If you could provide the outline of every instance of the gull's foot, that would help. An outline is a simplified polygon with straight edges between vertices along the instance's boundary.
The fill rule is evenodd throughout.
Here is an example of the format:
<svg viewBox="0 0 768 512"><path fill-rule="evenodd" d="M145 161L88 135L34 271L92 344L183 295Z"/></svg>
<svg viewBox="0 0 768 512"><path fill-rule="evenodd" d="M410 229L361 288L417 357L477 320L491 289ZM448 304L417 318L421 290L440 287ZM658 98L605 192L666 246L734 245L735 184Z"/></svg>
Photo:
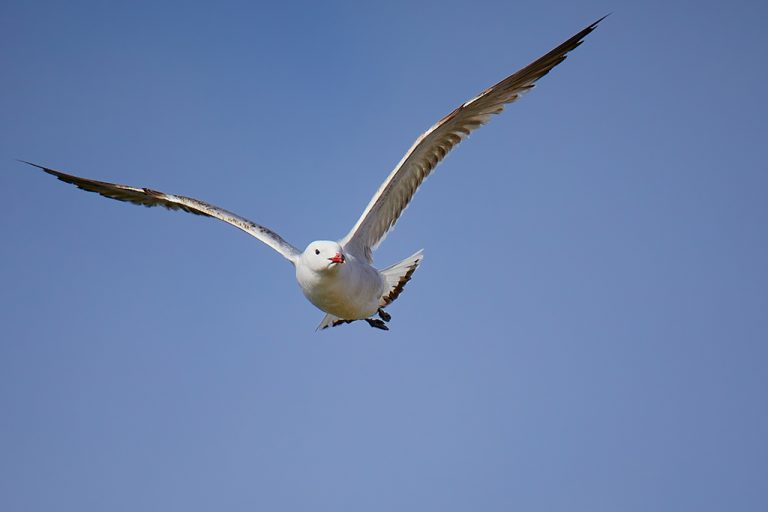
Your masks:
<svg viewBox="0 0 768 512"><path fill-rule="evenodd" d="M332 322L331 326L334 327L338 326L339 325L352 323L354 321L352 320L348 320L340 319L333 322Z"/></svg>
<svg viewBox="0 0 768 512"><path fill-rule="evenodd" d="M383 330L389 330L389 329L383 321L379 319L375 319L367 318L364 320L372 327L377 328Z"/></svg>
<svg viewBox="0 0 768 512"><path fill-rule="evenodd" d="M383 308L379 308L378 310L378 314L383 321L388 323L391 319L391 315L385 311L384 312Z"/></svg>

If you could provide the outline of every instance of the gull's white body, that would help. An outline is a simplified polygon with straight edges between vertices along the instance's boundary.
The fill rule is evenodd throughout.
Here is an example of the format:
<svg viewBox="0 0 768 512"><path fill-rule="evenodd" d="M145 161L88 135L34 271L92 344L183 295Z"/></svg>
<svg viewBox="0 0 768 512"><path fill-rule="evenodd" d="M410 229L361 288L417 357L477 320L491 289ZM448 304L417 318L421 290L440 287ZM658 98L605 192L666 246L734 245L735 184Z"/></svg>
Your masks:
<svg viewBox="0 0 768 512"><path fill-rule="evenodd" d="M347 255L344 264L331 263L316 269L312 262L316 256L313 251L313 247L336 245L332 242L313 242L296 263L296 278L306 298L318 308L340 319L355 320L367 318L375 314L381 305L381 300L386 291L386 281L379 271L367 263L360 261L352 255ZM328 254L336 253L335 246Z"/></svg>
<svg viewBox="0 0 768 512"><path fill-rule="evenodd" d="M314 241L302 252L269 229L223 209L192 198L160 192L151 189L121 185L79 177L30 163L63 181L110 198L150 207L159 206L222 220L252 235L275 250L295 266L296 278L304 294L309 301L327 314L320 324L321 328L363 318L374 327L387 329L383 322L389 321L389 315L381 309L397 298L422 260L421 251L383 270L374 269L372 253L394 225L421 184L450 150L473 131L533 87L535 82L564 60L600 22L601 18L543 56L466 102L446 116L419 137L390 174L373 197L357 222L346 236L338 241ZM377 312L382 320L369 318Z"/></svg>
<svg viewBox="0 0 768 512"><path fill-rule="evenodd" d="M338 321L350 321L366 319L378 313L382 315L380 310L395 300L422 260L424 255L419 251L398 263L382 270L378 270L361 258L355 255L355 251L332 241L314 241L297 258L295 262L296 278L306 298L313 304L327 314L319 326L320 329L333 325ZM335 257L343 258L342 262L332 261Z"/></svg>

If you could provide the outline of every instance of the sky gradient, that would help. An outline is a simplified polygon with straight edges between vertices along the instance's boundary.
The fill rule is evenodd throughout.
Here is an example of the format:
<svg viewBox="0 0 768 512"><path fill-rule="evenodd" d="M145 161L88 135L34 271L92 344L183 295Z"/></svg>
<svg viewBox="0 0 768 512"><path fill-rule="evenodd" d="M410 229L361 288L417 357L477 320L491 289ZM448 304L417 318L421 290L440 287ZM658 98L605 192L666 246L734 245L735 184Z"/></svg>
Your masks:
<svg viewBox="0 0 768 512"><path fill-rule="evenodd" d="M609 511L768 510L768 371L768 168L765 162L768 4L761 2L431 2L342 3L4 1L0 7L0 185L5 194L0 261L0 511L272 510ZM382 268L424 247L426 260L390 310L389 333L359 323L316 333L322 314L303 298L289 264L266 246L225 224L182 213L136 207L81 192L13 159L25 159L79 175L200 198L266 225L301 249L314 239L339 239L352 226L379 185L419 134L464 101L541 55L609 11L614 13L534 89L452 151L422 188L374 257Z"/></svg>

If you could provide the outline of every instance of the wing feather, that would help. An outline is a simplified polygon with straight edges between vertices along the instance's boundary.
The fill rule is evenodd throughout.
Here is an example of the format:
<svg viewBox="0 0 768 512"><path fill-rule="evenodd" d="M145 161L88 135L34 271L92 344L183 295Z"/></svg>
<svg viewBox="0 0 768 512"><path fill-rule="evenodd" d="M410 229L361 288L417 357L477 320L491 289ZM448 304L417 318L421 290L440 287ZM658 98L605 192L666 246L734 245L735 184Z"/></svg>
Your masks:
<svg viewBox="0 0 768 512"><path fill-rule="evenodd" d="M340 242L344 249L372 263L372 252L395 224L421 184L451 149L469 135L471 131L483 125L495 114L502 112L505 105L516 100L524 93L534 87L535 82L564 60L568 53L580 45L583 40L606 17L602 17L557 47L535 61L474 97L447 115L419 137L380 187L353 228Z"/></svg>
<svg viewBox="0 0 768 512"><path fill-rule="evenodd" d="M105 197L148 207L161 206L171 210L179 210L197 215L215 218L237 227L268 245L294 264L300 253L297 249L271 230L228 211L196 199L183 196L168 194L147 188L135 187L99 181L75 176L29 162L22 161L56 177L61 181L72 184L83 190L97 193Z"/></svg>

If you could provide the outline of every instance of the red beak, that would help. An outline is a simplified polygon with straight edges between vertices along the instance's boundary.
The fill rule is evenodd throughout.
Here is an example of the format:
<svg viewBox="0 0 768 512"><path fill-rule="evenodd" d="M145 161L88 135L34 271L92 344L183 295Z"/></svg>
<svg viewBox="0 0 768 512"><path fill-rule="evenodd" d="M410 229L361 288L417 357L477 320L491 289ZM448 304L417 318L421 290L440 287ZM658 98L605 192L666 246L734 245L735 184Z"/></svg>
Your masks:
<svg viewBox="0 0 768 512"><path fill-rule="evenodd" d="M344 255L340 252L337 252L332 258L328 258L331 262L336 263L344 263L345 259Z"/></svg>

